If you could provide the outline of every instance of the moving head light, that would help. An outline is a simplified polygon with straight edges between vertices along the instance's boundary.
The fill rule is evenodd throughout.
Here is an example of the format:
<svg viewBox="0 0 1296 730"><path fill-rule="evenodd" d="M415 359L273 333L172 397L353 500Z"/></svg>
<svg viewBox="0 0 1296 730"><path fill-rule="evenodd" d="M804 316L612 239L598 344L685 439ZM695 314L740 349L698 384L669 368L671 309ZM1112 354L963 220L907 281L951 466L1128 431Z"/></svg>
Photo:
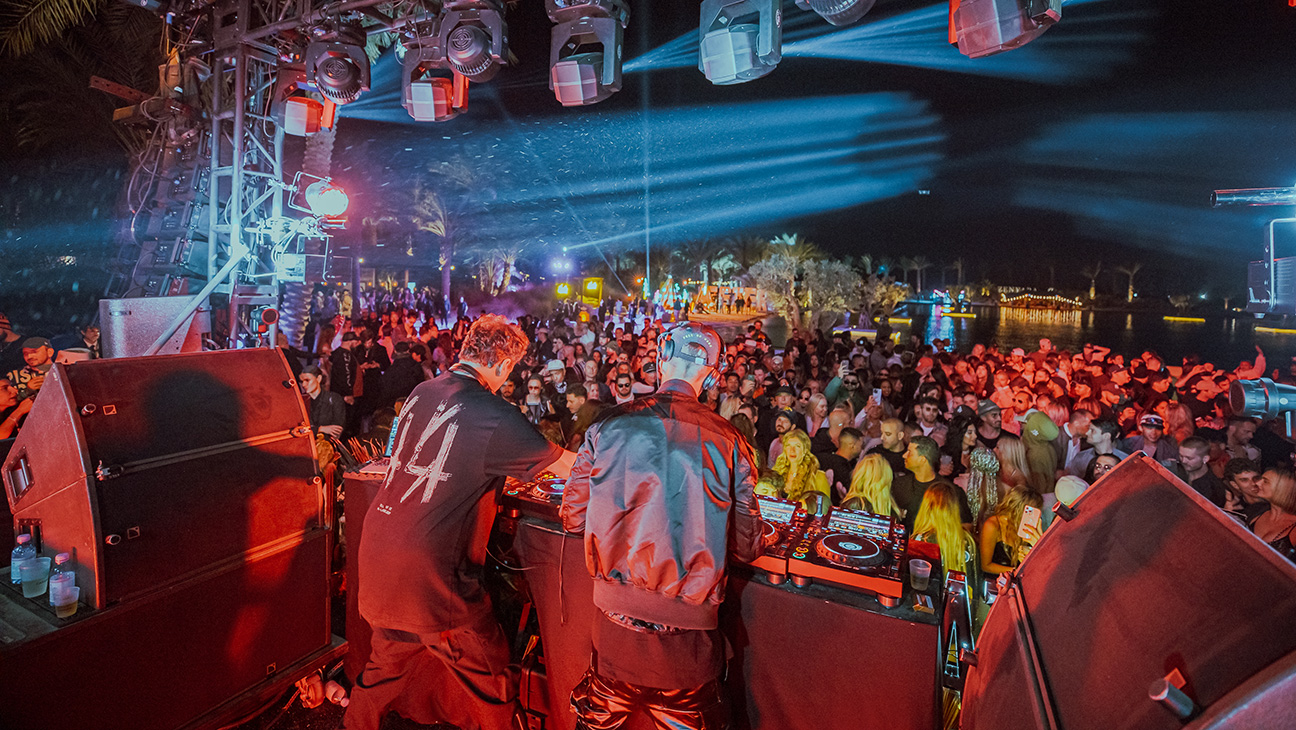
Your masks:
<svg viewBox="0 0 1296 730"><path fill-rule="evenodd" d="M722 85L741 83L761 77L771 72L781 59L781 0L702 0L699 29L699 68L713 84Z"/></svg>
<svg viewBox="0 0 1296 730"><path fill-rule="evenodd" d="M812 10L829 23L838 26L843 26L853 24L863 17L874 5L877 0L796 0L796 6L804 10Z"/></svg>
<svg viewBox="0 0 1296 730"><path fill-rule="evenodd" d="M415 121L428 122L441 122L450 120L467 110L469 81L464 75L458 72L444 59L444 55L440 52L438 26L434 23L426 36L417 33L404 41L405 52L403 59L402 88L402 105Z"/></svg>
<svg viewBox="0 0 1296 730"><path fill-rule="evenodd" d="M971 58L977 58L1015 49L1035 39L1060 19L1062 0L950 0L952 35L961 53Z"/></svg>
<svg viewBox="0 0 1296 730"><path fill-rule="evenodd" d="M621 89L622 75L623 34L629 18L629 10L626 0L546 0L547 13L555 25L551 35L550 88L563 106L589 105L602 101Z"/></svg>
<svg viewBox="0 0 1296 730"><path fill-rule="evenodd" d="M340 24L319 26L311 30L312 38L306 47L305 62L309 83L315 86L321 94L335 104L342 105L356 100L362 91L370 89L370 64L365 51L366 33L358 23Z"/></svg>
<svg viewBox="0 0 1296 730"><path fill-rule="evenodd" d="M507 26L504 21L501 0L456 0L446 3L439 18L438 47L445 61L457 72L473 82L485 82L491 80L508 61Z"/></svg>

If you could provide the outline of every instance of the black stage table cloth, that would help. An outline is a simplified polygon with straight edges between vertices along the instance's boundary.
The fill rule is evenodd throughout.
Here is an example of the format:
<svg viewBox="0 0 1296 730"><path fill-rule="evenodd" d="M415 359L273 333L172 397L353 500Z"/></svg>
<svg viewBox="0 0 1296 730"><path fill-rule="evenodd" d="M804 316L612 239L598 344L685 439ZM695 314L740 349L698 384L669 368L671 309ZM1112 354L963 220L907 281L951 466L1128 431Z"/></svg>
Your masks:
<svg viewBox="0 0 1296 730"><path fill-rule="evenodd" d="M914 612L908 593L901 607L885 610L873 597L817 584L805 589L773 585L740 567L730 572L727 600L721 612L721 626L735 653L727 681L734 699L735 730L917 730L939 726L939 630L937 616ZM528 518L520 519L513 545L527 576L540 624L550 696L550 722L547 727L572 730L576 724L567 698L587 667L591 651L590 630L597 609L592 604L592 582L585 568L581 537L563 533L558 526ZM652 727L643 717L635 717L632 729Z"/></svg>

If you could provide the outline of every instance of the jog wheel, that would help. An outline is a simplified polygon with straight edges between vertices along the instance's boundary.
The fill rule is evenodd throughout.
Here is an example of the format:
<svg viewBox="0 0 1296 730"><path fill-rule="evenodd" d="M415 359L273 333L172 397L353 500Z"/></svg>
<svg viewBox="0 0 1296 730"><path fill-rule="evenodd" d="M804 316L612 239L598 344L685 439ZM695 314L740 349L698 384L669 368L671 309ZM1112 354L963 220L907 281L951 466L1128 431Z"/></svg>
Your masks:
<svg viewBox="0 0 1296 730"><path fill-rule="evenodd" d="M773 525L762 520L762 535L761 540L764 547L770 547L778 543L781 537L780 531Z"/></svg>
<svg viewBox="0 0 1296 730"><path fill-rule="evenodd" d="M554 497L561 496L565 487L565 481L554 477L542 477L533 482L531 489L533 494L538 497L546 499Z"/></svg>
<svg viewBox="0 0 1296 730"><path fill-rule="evenodd" d="M823 537L816 543L815 552L819 557L834 563L853 568L862 568L876 566L886 561L886 555L878 544L869 538L843 533L832 533Z"/></svg>

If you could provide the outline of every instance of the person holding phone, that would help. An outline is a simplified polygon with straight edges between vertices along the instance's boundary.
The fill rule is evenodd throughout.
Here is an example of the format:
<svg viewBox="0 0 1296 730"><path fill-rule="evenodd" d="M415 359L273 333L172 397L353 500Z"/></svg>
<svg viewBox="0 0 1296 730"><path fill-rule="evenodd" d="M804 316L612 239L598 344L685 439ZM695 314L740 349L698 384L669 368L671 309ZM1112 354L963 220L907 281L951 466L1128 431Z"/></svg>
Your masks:
<svg viewBox="0 0 1296 730"><path fill-rule="evenodd" d="M1043 500L1040 494L1027 487L1015 487L1001 498L993 515L987 518L980 531L979 549L981 569L984 574L993 575L1007 572L1015 568L1038 540L1041 534L1040 519L1042 515Z"/></svg>

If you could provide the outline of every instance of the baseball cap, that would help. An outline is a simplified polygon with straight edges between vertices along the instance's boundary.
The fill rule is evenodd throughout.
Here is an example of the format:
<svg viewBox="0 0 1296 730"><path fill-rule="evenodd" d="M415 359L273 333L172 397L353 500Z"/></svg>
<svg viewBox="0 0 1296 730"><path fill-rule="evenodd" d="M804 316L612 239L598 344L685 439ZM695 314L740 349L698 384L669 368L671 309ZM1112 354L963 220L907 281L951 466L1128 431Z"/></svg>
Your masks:
<svg viewBox="0 0 1296 730"><path fill-rule="evenodd" d="M650 361L642 364L641 371L644 373L654 373L658 370L655 362Z"/></svg>
<svg viewBox="0 0 1296 730"><path fill-rule="evenodd" d="M563 361L555 359L549 361L546 366L546 370L551 371L565 371L566 367Z"/></svg>
<svg viewBox="0 0 1296 730"><path fill-rule="evenodd" d="M50 342L47 338L41 337L29 337L22 342L22 349L37 349L43 347L50 347Z"/></svg>
<svg viewBox="0 0 1296 730"><path fill-rule="evenodd" d="M778 386L773 392L773 396L777 396L782 394L786 394L796 396L796 391L788 385Z"/></svg>
<svg viewBox="0 0 1296 730"><path fill-rule="evenodd" d="M1066 475L1058 479L1055 486L1055 495L1060 502L1068 506L1073 505L1076 500L1089 488L1089 484L1082 479L1072 475Z"/></svg>
<svg viewBox="0 0 1296 730"><path fill-rule="evenodd" d="M1164 428L1164 421L1161 416L1154 413L1149 413L1142 416L1139 422L1141 426L1152 426L1160 428Z"/></svg>
<svg viewBox="0 0 1296 730"><path fill-rule="evenodd" d="M355 341L359 341L360 337L353 331L349 331L342 335L341 340L342 342Z"/></svg>
<svg viewBox="0 0 1296 730"><path fill-rule="evenodd" d="M977 411L977 416L983 416L995 411L1002 411L1001 407L992 400L988 399L982 399L979 403Z"/></svg>
<svg viewBox="0 0 1296 730"><path fill-rule="evenodd" d="M1124 396L1124 393L1120 387L1114 383L1108 382L1101 387L1101 392L1109 393L1120 396Z"/></svg>
<svg viewBox="0 0 1296 730"><path fill-rule="evenodd" d="M1018 347L1012 349L1010 354L1016 356L1025 356L1025 352L1023 348Z"/></svg>

